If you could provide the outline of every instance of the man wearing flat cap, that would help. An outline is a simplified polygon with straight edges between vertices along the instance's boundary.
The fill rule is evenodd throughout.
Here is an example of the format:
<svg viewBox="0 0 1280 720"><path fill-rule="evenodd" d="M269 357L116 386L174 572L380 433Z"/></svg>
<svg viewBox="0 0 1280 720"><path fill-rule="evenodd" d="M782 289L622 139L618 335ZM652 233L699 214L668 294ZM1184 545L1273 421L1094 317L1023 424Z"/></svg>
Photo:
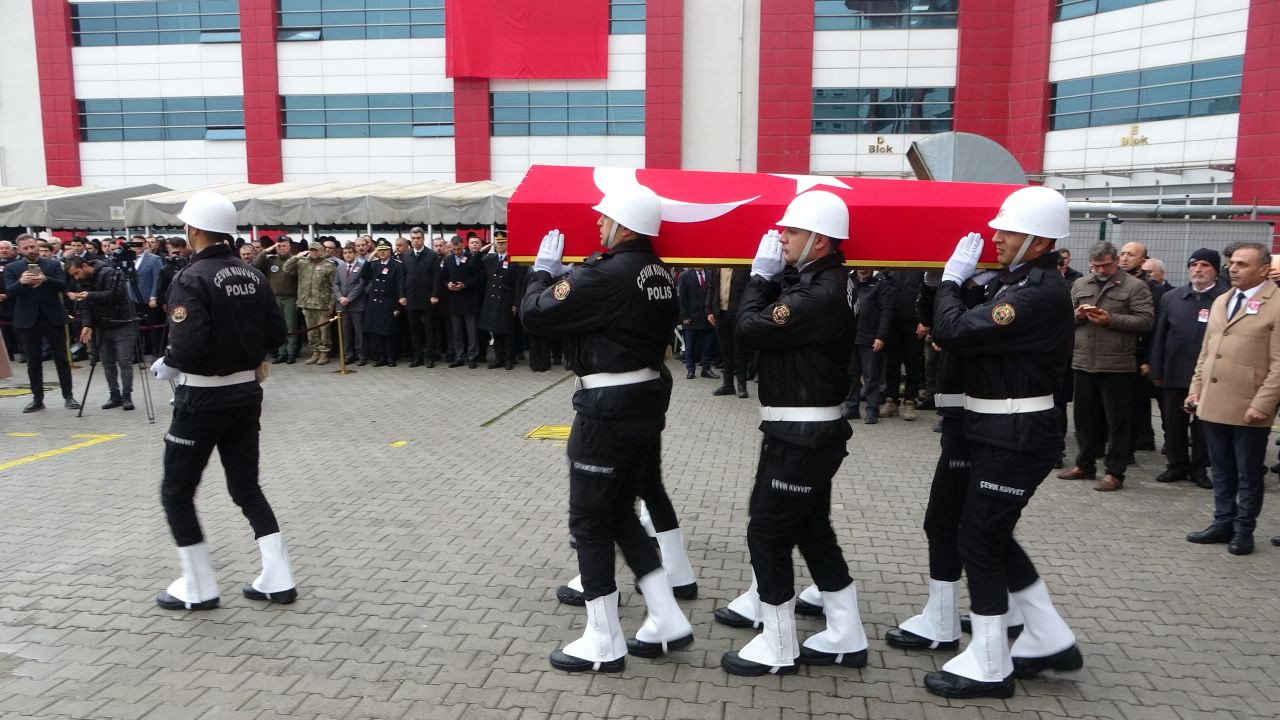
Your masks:
<svg viewBox="0 0 1280 720"><path fill-rule="evenodd" d="M398 317L405 300L403 264L391 257L392 245L384 239L377 243L373 258L361 268L361 277L365 287L367 300L364 323L371 359L375 367L396 366L398 342Z"/></svg>

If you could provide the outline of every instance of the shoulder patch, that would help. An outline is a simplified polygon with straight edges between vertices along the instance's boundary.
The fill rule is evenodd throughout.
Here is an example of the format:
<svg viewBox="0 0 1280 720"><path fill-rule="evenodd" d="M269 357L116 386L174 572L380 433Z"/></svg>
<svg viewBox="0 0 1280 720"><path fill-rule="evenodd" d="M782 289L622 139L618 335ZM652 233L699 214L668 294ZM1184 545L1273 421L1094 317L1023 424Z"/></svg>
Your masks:
<svg viewBox="0 0 1280 720"><path fill-rule="evenodd" d="M561 301L568 297L571 291L571 287L566 279L562 279L553 286L552 291L552 295L555 300Z"/></svg>
<svg viewBox="0 0 1280 720"><path fill-rule="evenodd" d="M271 267L271 272L276 273L274 272L279 272L281 268L281 266L272 264L274 265L269 266Z"/></svg>
<svg viewBox="0 0 1280 720"><path fill-rule="evenodd" d="M775 305L771 313L772 321L778 325L784 325L788 323L791 318L791 311L788 305L779 303Z"/></svg>
<svg viewBox="0 0 1280 720"><path fill-rule="evenodd" d="M995 324L1003 326L1011 324L1014 320L1016 315L1015 308L1010 303L1001 303L992 308L991 315L992 320Z"/></svg>
<svg viewBox="0 0 1280 720"><path fill-rule="evenodd" d="M187 309L182 305L177 305L172 308L170 315L171 320L175 323L182 323L187 317Z"/></svg>

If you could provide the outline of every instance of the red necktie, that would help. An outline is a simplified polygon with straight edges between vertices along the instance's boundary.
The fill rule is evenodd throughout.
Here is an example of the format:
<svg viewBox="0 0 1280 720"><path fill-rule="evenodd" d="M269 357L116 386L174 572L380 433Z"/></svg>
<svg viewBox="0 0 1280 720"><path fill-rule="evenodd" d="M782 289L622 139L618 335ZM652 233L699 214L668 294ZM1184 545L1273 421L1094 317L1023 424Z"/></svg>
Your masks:
<svg viewBox="0 0 1280 720"><path fill-rule="evenodd" d="M698 275L700 286L701 287L705 288L705 279L702 271L698 271Z"/></svg>

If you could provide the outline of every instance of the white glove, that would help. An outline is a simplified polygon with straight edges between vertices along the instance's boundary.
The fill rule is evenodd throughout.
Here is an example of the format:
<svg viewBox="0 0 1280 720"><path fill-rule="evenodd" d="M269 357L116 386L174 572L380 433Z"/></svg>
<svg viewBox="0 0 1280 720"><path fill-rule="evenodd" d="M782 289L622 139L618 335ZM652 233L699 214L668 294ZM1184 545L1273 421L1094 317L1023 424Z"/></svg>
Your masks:
<svg viewBox="0 0 1280 720"><path fill-rule="evenodd" d="M971 232L959 241L951 257L944 267L942 281L951 281L961 285L967 280L974 275L983 247L983 238L979 233Z"/></svg>
<svg viewBox="0 0 1280 720"><path fill-rule="evenodd" d="M780 233L776 230L770 230L762 237L756 254L751 266L751 275L760 277L771 281L775 279L783 272L785 265L782 248L780 244Z"/></svg>
<svg viewBox="0 0 1280 720"><path fill-rule="evenodd" d="M177 377L182 373L178 369L167 366L164 361L163 357L156 360L150 368L152 373L160 380L169 380Z"/></svg>
<svg viewBox="0 0 1280 720"><path fill-rule="evenodd" d="M564 236L556 228L546 234L542 240L533 267L535 271L546 271L554 277L562 275L567 271L565 266L561 261L564 249Z"/></svg>

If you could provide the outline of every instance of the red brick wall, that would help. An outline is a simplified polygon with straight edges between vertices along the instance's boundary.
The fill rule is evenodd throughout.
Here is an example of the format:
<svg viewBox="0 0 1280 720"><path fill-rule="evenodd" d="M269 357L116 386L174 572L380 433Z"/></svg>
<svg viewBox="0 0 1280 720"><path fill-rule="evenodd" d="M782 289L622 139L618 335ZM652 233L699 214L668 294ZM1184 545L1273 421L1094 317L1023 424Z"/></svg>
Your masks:
<svg viewBox="0 0 1280 720"><path fill-rule="evenodd" d="M491 179L491 152L490 145L491 129L489 80L482 78L454 78L455 174L457 182L467 182Z"/></svg>
<svg viewBox="0 0 1280 720"><path fill-rule="evenodd" d="M246 143L246 161L247 181L254 183L275 183L284 181L282 157L283 120L279 91L276 36L277 0L240 0L239 4Z"/></svg>
<svg viewBox="0 0 1280 720"><path fill-rule="evenodd" d="M646 9L645 167L679 169L682 161L682 122L683 12L684 0L647 0Z"/></svg>
<svg viewBox="0 0 1280 720"><path fill-rule="evenodd" d="M810 173L810 138L812 123L813 53L815 7L813 0L761 0L761 24L757 171L762 172L779 172L805 174Z"/></svg>
<svg viewBox="0 0 1280 720"><path fill-rule="evenodd" d="M63 1L32 0L43 131L47 182L54 185L75 186L82 184L80 167L78 109L75 94L72 56L71 13L70 3Z"/></svg>

